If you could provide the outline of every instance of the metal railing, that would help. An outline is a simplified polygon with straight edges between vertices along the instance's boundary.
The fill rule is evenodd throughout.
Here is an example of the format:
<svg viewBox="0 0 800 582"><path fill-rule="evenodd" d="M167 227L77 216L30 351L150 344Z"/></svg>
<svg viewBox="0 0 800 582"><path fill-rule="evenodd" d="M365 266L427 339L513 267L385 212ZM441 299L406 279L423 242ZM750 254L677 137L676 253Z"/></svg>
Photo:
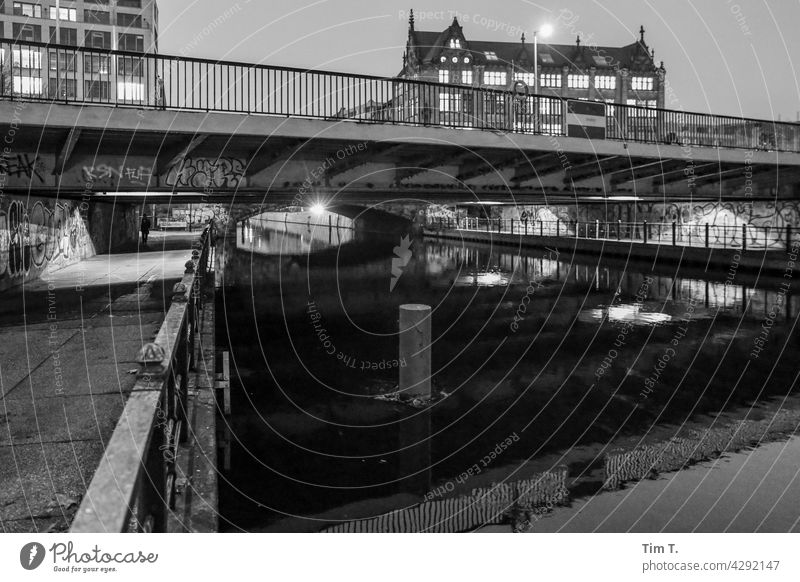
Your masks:
<svg viewBox="0 0 800 582"><path fill-rule="evenodd" d="M528 236L552 237L689 247L749 250L790 250L797 239L794 229L789 225L782 227L763 227L746 224L736 225L684 224L675 222L663 223L654 222L592 221L587 222L554 220L488 219L464 217L458 219L428 217L427 227L439 230L456 230Z"/></svg>
<svg viewBox="0 0 800 582"><path fill-rule="evenodd" d="M213 234L208 227L193 245L192 259L186 263L186 272L181 282L175 285L171 305L154 343L144 346L139 355L140 369L137 380L71 527L71 533L166 532L169 512L174 508L177 449L179 445L187 440L188 431L187 418L188 383L190 371L195 367L199 316L202 298L202 286L207 270Z"/></svg>
<svg viewBox="0 0 800 582"><path fill-rule="evenodd" d="M562 136L568 135L566 100L558 96L528 95L502 88L490 88L252 64L7 40L0 40L0 98L166 109L276 115L365 122L496 130L527 134ZM620 104L606 104L606 138L636 142L800 152L800 124L787 123L650 108Z"/></svg>

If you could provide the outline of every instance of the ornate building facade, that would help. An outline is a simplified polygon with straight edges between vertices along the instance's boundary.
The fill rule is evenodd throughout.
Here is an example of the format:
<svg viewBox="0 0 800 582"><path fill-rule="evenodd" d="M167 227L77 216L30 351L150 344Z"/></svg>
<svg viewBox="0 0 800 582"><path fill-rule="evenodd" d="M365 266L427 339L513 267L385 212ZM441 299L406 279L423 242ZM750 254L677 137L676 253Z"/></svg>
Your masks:
<svg viewBox="0 0 800 582"><path fill-rule="evenodd" d="M643 26L638 40L623 47L603 47L583 45L579 37L574 45L538 44L538 68L534 65L534 46L523 35L519 42L480 41L468 39L457 19L443 32L416 31L413 10L409 22L407 46L403 59L403 67L399 77L467 86L511 89L518 80L524 82L532 93L557 97L658 108L664 108L666 71L663 64L656 65L653 51L647 45ZM539 80L535 79L534 69L538 69Z"/></svg>

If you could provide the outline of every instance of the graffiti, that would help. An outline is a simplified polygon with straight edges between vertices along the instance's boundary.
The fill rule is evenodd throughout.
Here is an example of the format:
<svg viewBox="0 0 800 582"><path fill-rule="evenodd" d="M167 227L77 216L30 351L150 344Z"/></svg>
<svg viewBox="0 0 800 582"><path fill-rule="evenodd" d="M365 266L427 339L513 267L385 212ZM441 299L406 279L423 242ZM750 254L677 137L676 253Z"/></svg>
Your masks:
<svg viewBox="0 0 800 582"><path fill-rule="evenodd" d="M182 162L174 166L169 170L166 180L167 186L176 187L207 189L234 189L245 185L245 171L246 163L244 159L228 158L209 159L205 158L187 158Z"/></svg>
<svg viewBox="0 0 800 582"><path fill-rule="evenodd" d="M102 164L95 166L83 166L83 177L86 182L107 181L122 182L124 181L133 185L148 186L152 175L152 169L144 166L113 166L106 164Z"/></svg>
<svg viewBox="0 0 800 582"><path fill-rule="evenodd" d="M0 174L15 178L25 178L32 182L35 177L41 183L46 182L43 174L45 171L44 164L38 155L26 154L18 154L10 157L0 156Z"/></svg>
<svg viewBox="0 0 800 582"><path fill-rule="evenodd" d="M75 257L80 251L81 245L87 234L83 221L76 209L68 204L57 203L48 208L49 203L38 201L28 208L21 200L11 200L7 208L0 208L0 281L4 278L16 279L28 276L33 269L39 270L56 260L67 260Z"/></svg>

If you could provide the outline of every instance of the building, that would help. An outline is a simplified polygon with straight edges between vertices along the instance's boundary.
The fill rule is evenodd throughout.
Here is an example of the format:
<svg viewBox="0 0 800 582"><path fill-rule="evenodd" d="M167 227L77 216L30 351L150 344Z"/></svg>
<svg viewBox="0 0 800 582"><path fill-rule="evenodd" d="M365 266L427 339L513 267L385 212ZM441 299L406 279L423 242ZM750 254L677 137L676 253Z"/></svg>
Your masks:
<svg viewBox="0 0 800 582"><path fill-rule="evenodd" d="M510 90L521 80L527 87L516 86L534 95L632 105L653 109L664 107L666 71L663 64L656 65L653 52L645 42L645 29L641 27L639 39L628 45L620 47L586 46L578 37L574 45L538 44L538 67L535 66L534 45L523 35L518 42L481 41L468 39L456 17L449 27L440 32L416 31L412 10L409 23L407 44L400 78L443 83L476 88L493 88ZM503 119L509 106L497 97L487 97L492 102L476 103L470 92L449 90L440 95L438 106L433 107L440 123L442 117L458 114L461 120L480 115L484 121L494 115ZM561 118L560 100L538 99L538 115L557 119ZM614 116L614 106L608 106L607 115ZM648 111L636 113L649 118ZM534 78L537 68L539 79Z"/></svg>
<svg viewBox="0 0 800 582"><path fill-rule="evenodd" d="M154 74L146 73L143 59L120 56L112 60L104 51L115 50L155 54L158 50L158 9L156 0L38 0L18 1L0 0L0 36L5 40L0 48L0 65L3 69L3 91L30 97L79 98L135 104L142 101L149 85L154 84ZM46 50L40 47L24 46L27 42L54 44L100 50L83 53L65 48Z"/></svg>

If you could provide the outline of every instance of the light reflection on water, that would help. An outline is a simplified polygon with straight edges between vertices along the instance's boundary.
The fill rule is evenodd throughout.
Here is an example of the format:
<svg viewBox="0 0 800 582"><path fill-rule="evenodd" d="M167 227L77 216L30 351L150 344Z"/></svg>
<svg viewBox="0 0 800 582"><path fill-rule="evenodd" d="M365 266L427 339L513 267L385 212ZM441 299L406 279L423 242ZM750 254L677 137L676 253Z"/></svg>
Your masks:
<svg viewBox="0 0 800 582"><path fill-rule="evenodd" d="M603 489L605 465L612 452L669 442L679 434L686 443L717 422L729 427L754 414L760 419L800 410L796 400L780 400L794 390L795 365L783 346L796 341L789 332L799 313L790 294L779 310L777 285L764 280L757 289L743 277L730 281L690 269L653 271L595 259L578 259L548 251L504 249L437 241L414 240L412 259L391 292L393 243L337 239L328 229L297 232L248 227L226 259L226 277L235 287L226 289L226 326L242 384L234 427L245 448L234 451L231 479L241 491L226 491L222 510L239 528L318 531L343 520L363 519L401 509L428 503L433 516L466 502L473 520L446 522L441 531L461 531L489 523L519 523L519 512L575 501ZM396 309L408 301L434 305L434 385L449 395L421 417L399 403L371 398L395 390L397 369L375 369L361 364L396 358ZM480 472L459 484L455 479L513 432L522 438ZM642 387L682 325L688 329L655 388L644 397ZM306 313L311 298L323 317L325 332L345 359L325 355ZM767 350L757 359L748 357L765 317L773 310L777 318ZM541 488L538 479L553 480L564 465L564 496ZM526 293L530 302L516 334L509 329ZM392 529L387 517L358 527ZM507 501L527 489L528 508ZM430 492L455 482L442 498L426 499ZM601 378L597 373L612 349L617 352ZM629 327L623 345L613 348L621 327ZM783 433L764 429L763 440L779 439ZM492 490L492 483L507 483L503 491Z"/></svg>

